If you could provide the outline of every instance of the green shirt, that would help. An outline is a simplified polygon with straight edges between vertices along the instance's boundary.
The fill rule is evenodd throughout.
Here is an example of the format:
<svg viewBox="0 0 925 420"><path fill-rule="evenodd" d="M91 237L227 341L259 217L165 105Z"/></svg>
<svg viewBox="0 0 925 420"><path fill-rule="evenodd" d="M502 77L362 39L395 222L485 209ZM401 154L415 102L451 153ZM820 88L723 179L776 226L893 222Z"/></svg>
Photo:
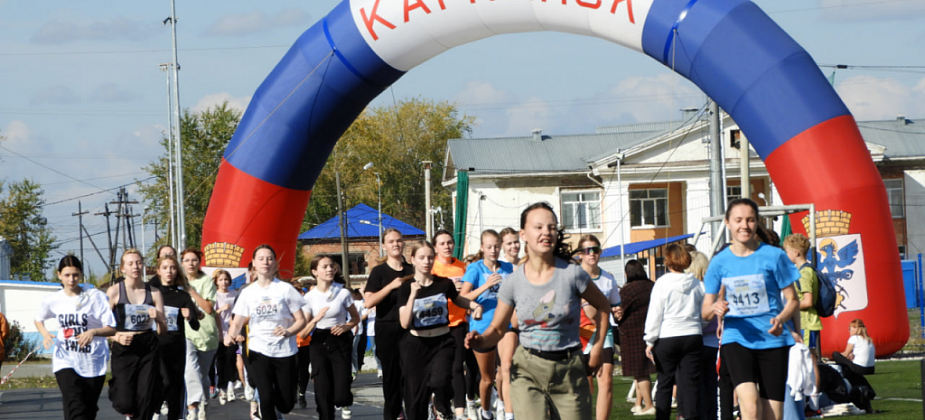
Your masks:
<svg viewBox="0 0 925 420"><path fill-rule="evenodd" d="M191 328L188 321L186 323L185 335L194 345L198 351L208 351L217 349L219 344L218 326L214 315L206 315L200 322L200 327L198 331ZM217 298L217 290L211 277L212 276L204 275L197 279L189 279L189 283L191 288L201 295L203 299L210 301L215 306Z"/></svg>
<svg viewBox="0 0 925 420"><path fill-rule="evenodd" d="M812 293L813 305L819 300L819 281L816 277L814 271L809 267L804 267L799 270L801 275L799 282L795 284L797 291L799 300L802 300L804 293ZM821 320L817 313L815 306L813 306L808 309L801 309L800 313L801 317L801 328L805 330L814 331L821 331L822 327Z"/></svg>

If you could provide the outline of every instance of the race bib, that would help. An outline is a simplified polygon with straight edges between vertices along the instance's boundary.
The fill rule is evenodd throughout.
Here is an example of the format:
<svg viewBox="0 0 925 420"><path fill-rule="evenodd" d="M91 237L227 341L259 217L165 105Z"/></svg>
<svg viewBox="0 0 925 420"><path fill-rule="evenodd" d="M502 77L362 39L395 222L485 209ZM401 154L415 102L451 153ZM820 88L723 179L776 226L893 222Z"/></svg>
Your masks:
<svg viewBox="0 0 925 420"><path fill-rule="evenodd" d="M280 316L280 303L269 297L262 297L250 317L256 321L261 322L279 321Z"/></svg>
<svg viewBox="0 0 925 420"><path fill-rule="evenodd" d="M749 317L764 314L770 311L766 285L763 274L751 275L727 278L722 278L722 283L725 287L726 299L728 301L729 311L726 316L735 317Z"/></svg>
<svg viewBox="0 0 925 420"><path fill-rule="evenodd" d="M166 318L167 331L179 331L178 318L180 312L180 308L169 306L164 306L164 310Z"/></svg>
<svg viewBox="0 0 925 420"><path fill-rule="evenodd" d="M413 310L414 316L414 328L426 328L442 324L446 325L450 322L448 321L447 298L443 293L425 298L419 298L414 300Z"/></svg>
<svg viewBox="0 0 925 420"><path fill-rule="evenodd" d="M124 326L127 331L139 331L150 330L152 327L151 317L148 313L148 309L152 307L151 305L139 304L124 304L125 314L125 319Z"/></svg>
<svg viewBox="0 0 925 420"><path fill-rule="evenodd" d="M480 297L482 301L497 300L497 294L500 289L501 284L500 282L492 286L487 289ZM482 273L483 280L484 284L488 282L488 278L493 274L491 273ZM507 273L498 273L502 278L502 280L507 277Z"/></svg>

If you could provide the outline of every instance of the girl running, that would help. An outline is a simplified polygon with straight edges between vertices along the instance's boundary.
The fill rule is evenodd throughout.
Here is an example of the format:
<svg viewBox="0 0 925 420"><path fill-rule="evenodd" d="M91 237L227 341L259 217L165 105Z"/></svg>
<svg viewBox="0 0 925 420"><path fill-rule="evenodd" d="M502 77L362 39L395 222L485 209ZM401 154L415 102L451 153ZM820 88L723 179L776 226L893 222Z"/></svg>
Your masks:
<svg viewBox="0 0 925 420"><path fill-rule="evenodd" d="M383 391L384 403L383 416L384 420L396 420L402 412L402 376L401 365L398 351L400 339L406 333L399 323L398 308L398 289L414 272L413 267L405 261L403 256L404 242L402 235L396 228L385 229L383 240L386 256L385 260L371 270L365 289L365 307L376 308L377 320L375 324L376 352L383 375Z"/></svg>
<svg viewBox="0 0 925 420"><path fill-rule="evenodd" d="M406 419L411 420L424 420L428 418L427 408L431 393L446 386L450 379L454 353L455 341L450 333L448 313L448 303L452 301L459 307L472 310L474 319L481 318L482 307L459 294L453 282L443 277L435 277L432 272L436 252L430 243L423 241L412 246L411 255L414 272L413 279L400 287L398 300L401 326L409 331L400 341L400 351L403 365L407 367L404 378L404 397L406 405ZM444 419L452 417L449 394L439 392L434 399L434 407Z"/></svg>
<svg viewBox="0 0 925 420"><path fill-rule="evenodd" d="M256 277L253 284L241 290L233 310L234 317L224 341L226 346L231 346L236 342L242 342L246 339L241 333L244 326L248 326L248 352L249 370L259 392L261 419L281 418L280 413L289 413L295 405L297 380L297 348L296 335L306 323L302 312L303 298L292 285L275 278L277 271L277 255L269 245L260 245L254 250L253 261Z"/></svg>
<svg viewBox="0 0 925 420"><path fill-rule="evenodd" d="M234 389L233 385L236 377L236 357L237 345L229 346L224 346L224 337L229 330L233 307L237 292L230 289L232 278L231 274L226 270L218 269L213 272L212 278L217 289L216 298L216 313L220 322L219 328L223 335L218 347L215 358L215 363L217 374L217 386L219 390L219 401L221 405L235 400Z"/></svg>
<svg viewBox="0 0 925 420"><path fill-rule="evenodd" d="M69 255L59 261L57 275L64 289L44 298L35 320L35 325L43 340L46 351L54 345L53 370L62 395L62 405L65 420L95 419L98 411L98 402L105 379L110 351L105 338L115 334L116 321L105 294L90 285L84 288L81 282L83 278L82 264L77 257ZM47 330L43 322L49 319L56 319L58 324L58 334L57 341Z"/></svg>
<svg viewBox="0 0 925 420"><path fill-rule="evenodd" d="M513 267L510 263L498 261L501 245L501 236L493 230L482 231L480 250L476 257L476 261L469 265L463 278L464 282L461 293L464 297L474 300L483 307L484 314L482 319L472 321L471 330L482 334L490 325L498 302L497 295L503 280L513 272ZM496 348L491 348L486 351L476 350L475 355L480 370L481 378L479 389L481 401L480 418L485 419L492 419L491 398L496 375ZM509 378L501 374L498 386L499 394L503 396L507 390ZM511 343L502 341L499 345Z"/></svg>
<svg viewBox="0 0 925 420"><path fill-rule="evenodd" d="M342 418L347 419L351 418L351 407L353 403L353 396L350 389L352 378L353 329L359 321L359 316L353 302L350 290L334 280L340 275L332 258L325 255L315 255L310 264L311 271L318 284L304 296L306 316L313 316L310 321L315 327L310 345L311 375L314 380L315 399L317 411L321 420L333 420L335 416L335 406L342 407Z"/></svg>
<svg viewBox="0 0 925 420"><path fill-rule="evenodd" d="M194 330L187 320L186 326L187 354L185 373L187 404L189 413L188 420L207 420L207 393L210 383L208 374L217 350L221 335L214 313L214 309L216 301L216 288L212 278L201 270L202 252L196 248L187 248L181 254L181 260L190 289L198 292L198 298L193 296L195 302L199 308L206 316L200 320L200 329Z"/></svg>
<svg viewBox="0 0 925 420"><path fill-rule="evenodd" d="M578 252L582 268L590 275L593 282L609 301L611 313L621 304L620 289L612 275L598 266L602 250L600 242L596 236L588 234L580 237ZM601 368L596 375L598 388L596 407L596 420L609 420L611 410L613 389L612 388L613 366L615 351L614 339L612 325L616 325L612 316L608 315L608 323L602 326L595 325L595 335L602 330L606 331L604 338L604 347L601 359ZM591 321L596 318L596 310L591 306L583 302L583 316ZM584 350L585 355L590 355L591 348L589 344Z"/></svg>
<svg viewBox="0 0 925 420"><path fill-rule="evenodd" d="M515 266L519 265L521 245L520 238L517 231L510 227L506 227L499 233L502 239L502 251L503 251L499 257L499 261L507 262Z"/></svg>
<svg viewBox="0 0 925 420"><path fill-rule="evenodd" d="M798 309L799 304L793 284L800 279L800 275L783 250L759 242L756 235L759 214L757 205L752 200L743 198L731 201L725 215L725 224L731 233L732 243L712 259L704 280L706 294L702 306L702 316L706 321L718 316L724 318L721 352L722 363L727 365L739 403L741 416L745 420L757 419L760 413L763 419L782 419L787 371L789 348L796 338L801 339L797 330L785 333L784 325ZM716 300L722 289L726 290L726 300Z"/></svg>
<svg viewBox="0 0 925 420"><path fill-rule="evenodd" d="M500 394L503 404L504 417L508 420L514 419L513 410L513 405L510 398L510 371L515 350L519 344L517 316L516 310L512 317L511 329L507 331L498 346L498 356L500 359L500 367L497 381L505 380L508 385L503 387ZM520 263L521 242L518 232L512 228L506 227L500 233L502 240L502 254L499 258L499 261L504 261L512 264L512 267L517 267Z"/></svg>
<svg viewBox="0 0 925 420"><path fill-rule="evenodd" d="M116 333L113 337L111 369L112 377L110 381L109 398L114 409L123 416L146 420L150 419L160 404L158 397L162 383L159 373L159 342L153 329L156 323L157 334L164 334L167 329L164 317L162 296L159 289L143 282L144 265L142 254L136 249L129 249L122 255L120 268L124 276L124 280L109 288L107 293L116 323Z"/></svg>
<svg viewBox="0 0 925 420"><path fill-rule="evenodd" d="M167 329L166 333L158 336L160 348L160 371L163 383L163 397L168 409L167 416L169 420L176 420L181 418L183 411L184 377L186 357L186 345L184 321L188 321L193 330L197 330L199 326L199 313L190 294L198 294L193 290L189 289L185 276L181 270L178 262L174 256L167 256L159 259L157 266L158 285L164 300L164 310Z"/></svg>
<svg viewBox="0 0 925 420"><path fill-rule="evenodd" d="M496 345L508 329L514 309L519 314L521 346L515 352L511 372L511 399L516 417L523 419L544 419L550 411L562 419L591 418L591 394L586 372L582 362L578 328L581 299L585 299L598 310L597 325L606 325L610 307L607 299L590 280L590 276L578 266L569 263L568 245L562 242L563 232L558 229L558 220L548 203L537 203L526 208L521 215L521 239L526 243L527 253L526 262L504 281L498 293L498 302L492 322L482 335L473 330L467 337L467 346L484 351ZM593 344L588 365L595 372L599 368L604 339L597 339Z"/></svg>

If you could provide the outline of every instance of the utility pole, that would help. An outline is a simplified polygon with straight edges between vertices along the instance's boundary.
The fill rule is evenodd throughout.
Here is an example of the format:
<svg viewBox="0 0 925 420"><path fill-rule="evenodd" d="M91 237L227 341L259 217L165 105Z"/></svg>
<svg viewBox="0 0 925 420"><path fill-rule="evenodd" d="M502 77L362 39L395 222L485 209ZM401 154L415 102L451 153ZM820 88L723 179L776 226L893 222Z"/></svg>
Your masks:
<svg viewBox="0 0 925 420"><path fill-rule="evenodd" d="M338 211L342 250L342 257L343 273L348 287L351 287L350 276L349 277L350 271L347 246L346 237L346 233L347 221L344 209L344 195L342 195L339 171L335 170Z"/></svg>
<svg viewBox="0 0 925 420"><path fill-rule="evenodd" d="M112 238L111 227L109 217L112 213L108 210L108 203L104 203L104 212L100 213L95 213L95 215L102 215L106 217L107 236L109 249L109 259L107 265L111 274L114 274L115 270L114 269L114 251Z"/></svg>
<svg viewBox="0 0 925 420"><path fill-rule="evenodd" d="M174 83L173 87L175 128L175 139L176 143L175 147L176 155L175 163L176 171L177 198L176 202L177 208L177 219L178 245L177 249L182 249L186 247L185 214L184 198L183 165L181 147L182 143L181 134L181 114L179 92L179 86L178 71L179 69L177 47L177 35L176 31L177 21L175 9L175 0L171 0L171 15L168 20L171 24L172 30L173 52L173 75Z"/></svg>
<svg viewBox="0 0 925 420"><path fill-rule="evenodd" d="M72 213L72 216L78 216L79 231L80 239L79 243L80 249L80 258L81 262L84 262L83 231L82 215L90 213L82 210L82 206L81 201L78 201L78 213Z"/></svg>
<svg viewBox="0 0 925 420"><path fill-rule="evenodd" d="M432 161L423 161L422 163L424 167L425 177L425 195L426 223L426 239L432 238L433 230L433 223L431 217L431 169Z"/></svg>
<svg viewBox="0 0 925 420"><path fill-rule="evenodd" d="M167 139L168 148L167 171L167 175L169 199L169 222L168 231L170 234L170 244L176 249L178 238L175 217L175 201L176 197L174 187L175 181L174 170L175 172L174 155L174 127L173 112L171 90L171 77L169 69L173 66L173 63L163 63L159 65L160 69L166 73L167 88L168 126Z"/></svg>
<svg viewBox="0 0 925 420"><path fill-rule="evenodd" d="M725 192L723 187L722 170L723 163L720 135L719 110L717 102L711 100L710 107L710 150L711 154L710 165L710 189L711 193L710 210L711 218L724 214L725 206ZM717 235L724 234L722 225L718 223L712 223L711 237L714 241Z"/></svg>
<svg viewBox="0 0 925 420"><path fill-rule="evenodd" d="M129 204L138 204L137 201L128 201L128 195L124 188L121 188L118 193L118 201L110 202L110 204L116 204L119 206L116 215L119 221L116 232L117 241L118 243L119 230L122 229L122 234L123 250L134 247L134 241L130 232L132 215L130 212Z"/></svg>

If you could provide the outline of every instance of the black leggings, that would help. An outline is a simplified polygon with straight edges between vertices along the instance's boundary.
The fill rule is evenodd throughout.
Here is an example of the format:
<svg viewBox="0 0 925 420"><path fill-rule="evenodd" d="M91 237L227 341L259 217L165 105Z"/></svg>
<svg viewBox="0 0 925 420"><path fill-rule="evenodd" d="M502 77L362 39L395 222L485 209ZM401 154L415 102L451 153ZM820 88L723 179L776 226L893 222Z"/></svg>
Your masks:
<svg viewBox="0 0 925 420"><path fill-rule="evenodd" d="M166 401L168 409L168 420L176 420L182 417L184 406L185 369L186 357L186 340L182 338L175 343L167 344L161 346L160 364L160 372L163 385L163 391L161 400Z"/></svg>
<svg viewBox="0 0 925 420"><path fill-rule="evenodd" d="M94 420L98 411L98 402L102 388L105 382L105 376L87 378L80 376L71 368L58 370L55 374L62 396L62 406L65 420Z"/></svg>
<svg viewBox="0 0 925 420"><path fill-rule="evenodd" d="M298 348L297 359L298 385L298 391L301 395L305 393L310 379L309 375L310 357L310 345L306 345Z"/></svg>
<svg viewBox="0 0 925 420"><path fill-rule="evenodd" d="M451 373L454 354L455 341L450 333L435 337L419 337L408 334L403 337L400 345L400 349L403 365L410 367L404 373L404 398L406 406L405 415L407 420L426 420L428 416L427 409L431 393L440 389L445 389L451 378ZM449 394L444 392L435 394L434 407L440 414L451 415Z"/></svg>
<svg viewBox="0 0 925 420"><path fill-rule="evenodd" d="M131 415L137 419L150 419L162 401L159 396L162 383L159 373L159 342L154 332L146 332L134 335L130 346L124 346L118 343L113 343L112 348L111 365L112 377L110 381L109 398L115 411L122 415Z"/></svg>
<svg viewBox="0 0 925 420"><path fill-rule="evenodd" d="M694 419L698 417L700 368L703 348L702 343L702 335L694 335L660 338L656 343L653 351L658 375L658 385L656 391L656 420L669 420L671 412L672 389L674 385L678 384L678 400L679 414L686 419Z"/></svg>
<svg viewBox="0 0 925 420"><path fill-rule="evenodd" d="M466 408L466 398L473 400L478 391L479 376L480 372L477 361L472 350L465 348L464 341L469 329L468 323L462 323L457 326L450 329L452 335L456 343L454 350L454 357L452 367L452 400L455 408ZM469 372L465 372L465 367Z"/></svg>
<svg viewBox="0 0 925 420"><path fill-rule="evenodd" d="M316 329L313 334L310 346L316 407L320 420L333 420L335 416L335 406L345 407L353 405L353 396L350 388L351 384L353 337L352 333L346 332L336 336L331 334L330 330L324 329L320 330Z"/></svg>
<svg viewBox="0 0 925 420"><path fill-rule="evenodd" d="M401 338L408 333L395 321L377 321L375 325L376 331L376 351L383 374L382 384L384 401L383 420L396 420L402 411L402 405L403 375L399 345Z"/></svg>
<svg viewBox="0 0 925 420"><path fill-rule="evenodd" d="M259 394L261 414L261 418L273 419L276 415L275 410L285 414L290 412L294 406L296 401L297 371L296 373L297 363L295 355L279 358L268 357L258 352L251 350L248 356L252 370L250 376L256 384Z"/></svg>
<svg viewBox="0 0 925 420"><path fill-rule="evenodd" d="M214 369L210 369L212 384L217 387L221 391L227 390L229 382L233 383L237 375L236 360L236 355L237 345L227 348L221 340L214 359ZM215 377L217 372L217 381Z"/></svg>
<svg viewBox="0 0 925 420"><path fill-rule="evenodd" d="M699 416L700 420L716 420L718 408L717 400L718 390L718 376L716 366L718 348L704 346L701 359L700 372L700 407Z"/></svg>

